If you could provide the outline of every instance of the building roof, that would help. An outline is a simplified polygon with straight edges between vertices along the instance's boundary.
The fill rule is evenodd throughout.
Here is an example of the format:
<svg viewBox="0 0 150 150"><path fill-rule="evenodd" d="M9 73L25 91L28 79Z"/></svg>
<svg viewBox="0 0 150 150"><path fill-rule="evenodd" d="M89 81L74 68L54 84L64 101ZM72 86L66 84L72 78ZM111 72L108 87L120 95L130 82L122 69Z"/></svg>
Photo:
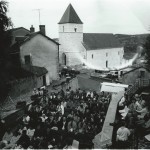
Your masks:
<svg viewBox="0 0 150 150"><path fill-rule="evenodd" d="M83 24L83 22L82 22L74 9L70 3L63 15L61 19L58 24L70 23Z"/></svg>
<svg viewBox="0 0 150 150"><path fill-rule="evenodd" d="M124 75L134 71L138 69L143 68L150 72L150 69L145 66L141 66L143 65L136 67L131 70L128 71L123 74Z"/></svg>
<svg viewBox="0 0 150 150"><path fill-rule="evenodd" d="M49 40L53 42L58 45L61 45L59 43L45 35L44 35L39 31L40 32L35 32L27 35L23 37L16 37L16 41L10 48L10 53L14 53L19 52L19 47L25 43L26 42L30 40L34 37L39 34L43 36Z"/></svg>
<svg viewBox="0 0 150 150"><path fill-rule="evenodd" d="M22 29L26 30L27 32L31 32L29 30L23 27L16 27L18 28L13 28L8 30L8 32L11 32L16 31Z"/></svg>
<svg viewBox="0 0 150 150"><path fill-rule="evenodd" d="M59 38L53 38L53 40L59 43Z"/></svg>
<svg viewBox="0 0 150 150"><path fill-rule="evenodd" d="M122 46L117 38L115 38L115 36L113 34L109 33L84 33L83 36L83 44L86 50L94 50L98 49L111 48L115 48L122 47Z"/></svg>
<svg viewBox="0 0 150 150"><path fill-rule="evenodd" d="M34 37L39 34L43 36L49 40L53 42L58 45L61 45L59 43L47 36L43 34L39 31L37 32L35 32L27 35L27 37L21 44L21 45L28 41Z"/></svg>
<svg viewBox="0 0 150 150"><path fill-rule="evenodd" d="M47 72L48 74L48 70L46 68L37 66L25 65L21 66L23 67L23 69L27 71L32 73L34 75L38 76L38 77L46 74Z"/></svg>

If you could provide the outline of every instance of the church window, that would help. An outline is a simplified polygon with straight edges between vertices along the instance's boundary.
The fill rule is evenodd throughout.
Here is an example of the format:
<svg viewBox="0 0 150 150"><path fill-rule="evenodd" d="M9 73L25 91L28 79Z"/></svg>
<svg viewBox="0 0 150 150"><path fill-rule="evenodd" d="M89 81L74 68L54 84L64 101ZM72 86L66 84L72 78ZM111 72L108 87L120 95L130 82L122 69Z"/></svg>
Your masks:
<svg viewBox="0 0 150 150"><path fill-rule="evenodd" d="M108 53L106 53L106 58L108 55Z"/></svg>
<svg viewBox="0 0 150 150"><path fill-rule="evenodd" d="M106 69L108 66L108 61L106 61Z"/></svg>
<svg viewBox="0 0 150 150"><path fill-rule="evenodd" d="M91 57L92 57L93 60L93 53Z"/></svg>
<svg viewBox="0 0 150 150"><path fill-rule="evenodd" d="M63 27L63 33L64 31L64 25Z"/></svg>
<svg viewBox="0 0 150 150"><path fill-rule="evenodd" d="M74 28L75 33L77 30L77 28Z"/></svg>

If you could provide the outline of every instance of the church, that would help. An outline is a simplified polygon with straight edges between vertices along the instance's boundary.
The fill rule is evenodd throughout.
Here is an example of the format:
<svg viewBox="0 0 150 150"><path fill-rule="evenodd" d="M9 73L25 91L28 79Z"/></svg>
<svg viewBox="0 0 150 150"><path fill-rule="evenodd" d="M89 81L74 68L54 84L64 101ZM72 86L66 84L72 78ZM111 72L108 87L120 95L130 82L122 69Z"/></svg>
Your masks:
<svg viewBox="0 0 150 150"><path fill-rule="evenodd" d="M123 47L113 34L109 33L83 33L83 23L79 17L71 4L70 3L58 24L59 26L59 42L60 46L59 51L59 58L60 64L70 66L84 64L89 67L95 69L108 69L118 67L121 65L123 58L124 52Z"/></svg>

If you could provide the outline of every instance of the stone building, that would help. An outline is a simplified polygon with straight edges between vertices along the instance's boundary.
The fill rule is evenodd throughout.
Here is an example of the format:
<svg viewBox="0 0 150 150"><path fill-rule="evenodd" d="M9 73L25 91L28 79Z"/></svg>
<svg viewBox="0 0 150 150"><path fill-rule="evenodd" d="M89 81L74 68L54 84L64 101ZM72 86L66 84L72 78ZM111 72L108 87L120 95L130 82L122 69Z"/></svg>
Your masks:
<svg viewBox="0 0 150 150"><path fill-rule="evenodd" d="M46 85L48 85L54 80L58 79L59 61L59 44L47 36L45 34L45 27L44 25L40 25L40 31L38 32L34 32L34 28L32 26L30 29L30 33L27 32L27 34L21 36L22 32L20 34L15 37L15 42L13 42L13 44L10 50L10 54L13 62L17 65L20 63L21 66L26 65L41 67L47 68L48 72L46 75L46 81ZM12 32L16 31L18 28L15 30L14 28ZM26 29L23 30L27 31Z"/></svg>
<svg viewBox="0 0 150 150"><path fill-rule="evenodd" d="M83 33L83 22L82 22L77 14L71 4L67 7L67 8L58 24L59 24L59 35L60 51L59 55L60 63L64 65L72 66L74 65L85 64L90 67L99 69L102 68L111 68L115 67L120 66L123 58L124 52L123 47L115 37L113 34L108 34L102 33L104 34L98 33Z"/></svg>

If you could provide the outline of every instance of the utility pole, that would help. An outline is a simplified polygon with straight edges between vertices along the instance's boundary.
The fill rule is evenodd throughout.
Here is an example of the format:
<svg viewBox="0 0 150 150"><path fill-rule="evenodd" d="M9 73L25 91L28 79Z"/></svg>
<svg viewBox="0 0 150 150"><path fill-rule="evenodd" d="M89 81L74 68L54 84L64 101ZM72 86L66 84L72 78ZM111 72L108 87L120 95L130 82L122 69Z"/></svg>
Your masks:
<svg viewBox="0 0 150 150"><path fill-rule="evenodd" d="M40 15L41 9L35 9L33 10L38 11L39 19L39 25L41 25L41 16Z"/></svg>

